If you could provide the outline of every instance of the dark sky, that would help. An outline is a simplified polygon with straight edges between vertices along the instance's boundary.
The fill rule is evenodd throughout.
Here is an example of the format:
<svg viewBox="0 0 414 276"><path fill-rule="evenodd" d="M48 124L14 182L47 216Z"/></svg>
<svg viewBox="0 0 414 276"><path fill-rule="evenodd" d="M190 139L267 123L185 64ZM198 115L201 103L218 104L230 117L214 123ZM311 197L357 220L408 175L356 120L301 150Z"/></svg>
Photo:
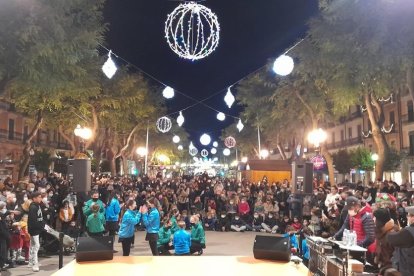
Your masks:
<svg viewBox="0 0 414 276"><path fill-rule="evenodd" d="M313 15L317 14L317 0L212 0L200 2L217 14L221 29L219 46L211 55L204 59L194 62L185 60L177 56L169 47L164 37L164 24L167 16L181 2L164 0L107 0L105 11L105 19L109 24L109 30L106 37L106 46L127 60L168 85L188 95L200 100L220 91L224 92L205 102L209 105L224 112L237 116L240 109L236 108L228 109L223 100L228 86L265 64L268 59L276 57L296 42L299 38L303 37L306 30L306 21ZM216 113L208 108L199 105L183 113L186 120L184 125L194 142L198 142L200 135L205 132L211 134L216 140L220 135L222 129L235 121L227 116L225 123L216 120ZM176 94L176 97L168 101L169 112L174 112L186 107L195 102ZM177 115L173 115L174 123Z"/></svg>

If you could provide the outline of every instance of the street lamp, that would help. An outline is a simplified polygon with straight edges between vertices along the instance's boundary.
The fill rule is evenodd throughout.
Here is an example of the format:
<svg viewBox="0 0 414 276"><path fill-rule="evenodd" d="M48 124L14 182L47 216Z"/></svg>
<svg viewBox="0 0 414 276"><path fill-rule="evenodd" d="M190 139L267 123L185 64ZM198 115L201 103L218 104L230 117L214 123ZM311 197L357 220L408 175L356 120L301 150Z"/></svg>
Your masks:
<svg viewBox="0 0 414 276"><path fill-rule="evenodd" d="M260 151L260 156L262 159L266 159L269 155L269 151L265 149L264 149Z"/></svg>
<svg viewBox="0 0 414 276"><path fill-rule="evenodd" d="M74 132L75 136L79 138L80 146L80 153L84 153L85 151L85 140L89 140L92 136L93 134L91 129L87 127L81 127L81 125L79 123L74 130Z"/></svg>
<svg viewBox="0 0 414 276"><path fill-rule="evenodd" d="M371 155L371 159L375 162L378 161L379 157L379 155L375 153Z"/></svg>
<svg viewBox="0 0 414 276"><path fill-rule="evenodd" d="M311 143L316 147L314 148L319 148L321 143L325 142L327 138L327 134L323 129L319 128L312 131L308 134L308 141Z"/></svg>

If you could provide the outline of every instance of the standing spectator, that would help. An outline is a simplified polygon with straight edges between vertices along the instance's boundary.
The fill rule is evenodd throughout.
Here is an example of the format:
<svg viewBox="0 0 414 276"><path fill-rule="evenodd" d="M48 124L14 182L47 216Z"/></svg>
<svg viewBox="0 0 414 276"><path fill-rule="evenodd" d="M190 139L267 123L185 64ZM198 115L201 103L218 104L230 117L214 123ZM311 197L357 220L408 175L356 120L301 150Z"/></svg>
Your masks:
<svg viewBox="0 0 414 276"><path fill-rule="evenodd" d="M197 215L193 215L190 219L190 222L192 226L191 231L191 246L190 253L192 254L196 252L200 255L203 253L203 249L206 248L205 243L205 235L204 230L201 224Z"/></svg>
<svg viewBox="0 0 414 276"><path fill-rule="evenodd" d="M38 259L38 253L40 246L39 238L40 234L44 231L45 225L43 215L40 204L42 201L42 195L38 192L34 192L30 195L32 196L32 201L29 208L28 219L28 231L31 237L30 240L30 252L29 267L32 267L33 272L39 272Z"/></svg>
<svg viewBox="0 0 414 276"><path fill-rule="evenodd" d="M392 263L391 258L394 251L394 247L388 242L386 238L388 234L395 232L394 229L394 222L390 216L389 210L384 208L378 208L374 213L375 221L376 229L375 227L376 241L376 247L375 262L378 266L380 270L378 275L386 275L386 271L392 268Z"/></svg>
<svg viewBox="0 0 414 276"><path fill-rule="evenodd" d="M99 212L100 208L101 207L97 204L92 204L91 208L90 208L92 212L88 217L86 222L86 226L89 236L95 237L99 237L103 236L104 231L105 219L103 213Z"/></svg>
<svg viewBox="0 0 414 276"><path fill-rule="evenodd" d="M61 222L62 228L62 232L66 233L68 227L73 218L73 215L72 210L69 206L69 202L66 200L63 202L63 206L60 210L59 214L59 218Z"/></svg>
<svg viewBox="0 0 414 276"><path fill-rule="evenodd" d="M148 199L147 204L141 207L139 211L143 214L142 215L143 222L146 228L147 233L145 238L149 243L153 257L158 255L157 241L158 239L158 234L160 223L160 216L158 211L155 207L155 197L150 197L152 198Z"/></svg>
<svg viewBox="0 0 414 276"><path fill-rule="evenodd" d="M137 206L136 201L131 199L126 202L126 210L122 217L121 224L119 231L119 240L122 244L123 256L129 256L130 252L131 245L133 241L134 237L135 227L139 222L141 218L141 213L135 211Z"/></svg>
<svg viewBox="0 0 414 276"><path fill-rule="evenodd" d="M8 255L8 249L10 242L10 235L6 221L6 217L8 214L6 207L6 203L4 201L0 201L0 270L5 270L8 266L8 264L6 264Z"/></svg>
<svg viewBox="0 0 414 276"><path fill-rule="evenodd" d="M174 233L173 242L174 247L175 251L175 255L189 255L191 251L190 250L190 249L192 245L191 235L185 231L185 226L186 228L185 222L181 221L177 223L180 229L176 232Z"/></svg>

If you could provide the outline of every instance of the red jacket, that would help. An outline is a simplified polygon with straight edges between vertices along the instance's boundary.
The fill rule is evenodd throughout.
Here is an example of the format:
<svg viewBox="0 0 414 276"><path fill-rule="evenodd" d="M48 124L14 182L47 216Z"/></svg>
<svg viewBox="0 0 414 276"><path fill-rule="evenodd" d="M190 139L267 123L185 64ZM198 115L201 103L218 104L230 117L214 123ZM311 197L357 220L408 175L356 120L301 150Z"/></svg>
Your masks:
<svg viewBox="0 0 414 276"><path fill-rule="evenodd" d="M250 212L250 208L248 203L246 202L242 203L241 201L238 206L238 210L239 214L243 215L246 214Z"/></svg>
<svg viewBox="0 0 414 276"><path fill-rule="evenodd" d="M363 247L368 248L375 240L375 225L373 221L371 213L368 211L372 208L365 206L353 217L348 216L349 229L355 231L357 236L357 244Z"/></svg>

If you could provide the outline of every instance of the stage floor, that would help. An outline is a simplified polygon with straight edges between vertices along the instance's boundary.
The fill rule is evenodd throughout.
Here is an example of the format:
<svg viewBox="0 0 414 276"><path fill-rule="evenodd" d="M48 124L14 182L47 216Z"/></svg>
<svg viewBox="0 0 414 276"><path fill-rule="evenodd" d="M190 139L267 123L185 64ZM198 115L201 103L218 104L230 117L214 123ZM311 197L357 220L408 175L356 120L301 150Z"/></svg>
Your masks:
<svg viewBox="0 0 414 276"><path fill-rule="evenodd" d="M157 257L143 256L131 256L127 257L115 256L112 261L105 261L78 263L74 260L52 275L57 276L80 275L98 276L137 275L154 275L158 276L189 275L205 276L218 275L235 276L272 275L304 276L308 274L308 269L302 264L296 265L292 262L278 262L262 260L257 260L252 257L234 256L161 256Z"/></svg>

